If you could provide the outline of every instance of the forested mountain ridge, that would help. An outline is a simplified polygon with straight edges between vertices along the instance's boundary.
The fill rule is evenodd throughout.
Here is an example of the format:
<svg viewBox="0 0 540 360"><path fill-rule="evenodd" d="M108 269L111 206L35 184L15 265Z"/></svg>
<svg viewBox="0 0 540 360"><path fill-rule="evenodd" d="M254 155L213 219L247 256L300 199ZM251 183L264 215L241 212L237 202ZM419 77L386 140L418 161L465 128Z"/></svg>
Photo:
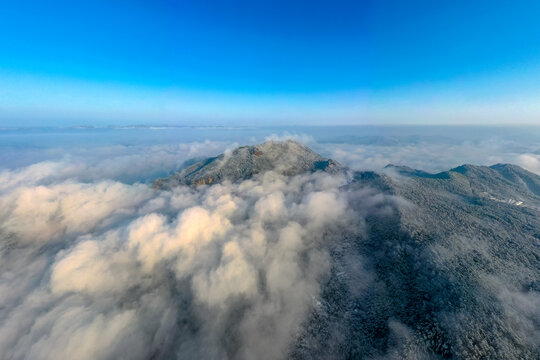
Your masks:
<svg viewBox="0 0 540 360"><path fill-rule="evenodd" d="M289 141L285 143L269 142L258 146L238 148L229 154L199 162L166 179L157 180L153 185L162 190L181 185L210 185L224 181L241 181L271 170L289 176L321 171L331 175L347 174L347 183L339 189L347 199L350 213L363 217L353 227L335 228L330 242L321 245L330 253L331 271L321 284L321 296L314 302L309 316L300 329L289 353L295 359L326 358L359 359L384 357L414 359L446 358L469 359L537 359L540 355L540 177L515 165L501 164L490 166L464 165L435 174L402 166L389 165L381 172L348 170L331 159L324 158L297 142Z"/></svg>

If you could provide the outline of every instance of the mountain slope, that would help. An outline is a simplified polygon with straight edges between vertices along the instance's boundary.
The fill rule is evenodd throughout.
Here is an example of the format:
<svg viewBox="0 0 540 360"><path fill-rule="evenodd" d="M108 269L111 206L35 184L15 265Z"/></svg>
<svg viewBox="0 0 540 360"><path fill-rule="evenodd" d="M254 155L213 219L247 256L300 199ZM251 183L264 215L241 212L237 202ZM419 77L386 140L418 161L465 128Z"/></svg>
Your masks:
<svg viewBox="0 0 540 360"><path fill-rule="evenodd" d="M402 166L389 165L385 168L401 176L407 177L421 186L427 185L431 187L474 198L485 198L497 201L536 207L540 206L540 177L518 166L509 164L497 164L489 167L465 164L450 170L434 174Z"/></svg>
<svg viewBox="0 0 540 360"><path fill-rule="evenodd" d="M293 353L295 358L373 358L391 354L397 358L534 359L540 356L540 215L536 206L538 199L531 187L539 181L540 177L512 165L499 165L488 167L467 165L428 177L425 172L408 168L396 170L404 175L391 176L359 171L345 190L351 193L369 188L403 199L399 202L387 201L385 212L374 212L368 217L365 237L345 238L339 248L346 248L345 254L354 253L362 259L363 266L375 274L372 280L353 280L358 270L348 265L340 251L334 251L332 275L323 293L321 308L314 311ZM509 168L515 176L503 176ZM508 195L524 203L508 201ZM351 196L351 210L357 205Z"/></svg>

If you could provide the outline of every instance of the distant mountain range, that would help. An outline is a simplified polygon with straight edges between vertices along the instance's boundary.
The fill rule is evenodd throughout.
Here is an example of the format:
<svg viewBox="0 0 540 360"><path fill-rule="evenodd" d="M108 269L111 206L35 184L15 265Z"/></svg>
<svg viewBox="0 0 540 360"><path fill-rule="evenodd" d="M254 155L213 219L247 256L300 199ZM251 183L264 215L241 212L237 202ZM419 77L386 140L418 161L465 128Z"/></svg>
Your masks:
<svg viewBox="0 0 540 360"><path fill-rule="evenodd" d="M322 157L305 146L293 141L280 142L271 141L260 145L241 147L222 155L193 163L172 176L154 181L154 188L169 189L181 185L193 186L240 181L270 170L291 176L321 171L333 174L347 174L349 181L341 190L348 195L351 211L359 206L358 197L367 192L384 195L383 205L369 211L364 230L344 234L342 242L328 245L332 261L332 270L318 303L300 332L289 357L296 359L331 358L353 359L360 358L377 358L382 354L389 354L395 358L524 359L540 359L540 177L515 165L505 164L486 166L463 165L441 173L433 174L403 166L389 165L382 172L352 171L333 160ZM359 266L375 275L367 282L358 278ZM355 256L362 259L362 265L349 261Z"/></svg>

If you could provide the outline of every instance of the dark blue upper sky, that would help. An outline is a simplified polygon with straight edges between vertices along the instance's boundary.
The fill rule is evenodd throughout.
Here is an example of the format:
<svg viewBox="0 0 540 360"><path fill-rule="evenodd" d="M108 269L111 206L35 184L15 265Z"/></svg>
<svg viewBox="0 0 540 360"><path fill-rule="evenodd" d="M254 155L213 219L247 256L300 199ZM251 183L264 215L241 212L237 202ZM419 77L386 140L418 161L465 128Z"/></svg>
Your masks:
<svg viewBox="0 0 540 360"><path fill-rule="evenodd" d="M120 113L129 118L129 111L122 110L122 101L128 107L142 97L148 100L144 112L170 122L174 118L204 118L222 114L226 117L269 118L276 114L297 119L319 113L344 117L348 123L356 119L395 117L391 108L397 103L411 117L410 105L424 115L460 103L466 117L471 111L505 99L516 105L512 94L523 93L530 98L536 98L540 69L540 2L531 1L231 1L3 1L0 6L0 91L6 98L0 104L11 116L1 120L4 124L17 117L29 118L48 112L76 117L95 113L112 119ZM430 104L428 113L418 107L423 98ZM108 93L108 100L94 101L96 93ZM213 108L210 113L200 110ZM73 104L80 104L80 112Z"/></svg>

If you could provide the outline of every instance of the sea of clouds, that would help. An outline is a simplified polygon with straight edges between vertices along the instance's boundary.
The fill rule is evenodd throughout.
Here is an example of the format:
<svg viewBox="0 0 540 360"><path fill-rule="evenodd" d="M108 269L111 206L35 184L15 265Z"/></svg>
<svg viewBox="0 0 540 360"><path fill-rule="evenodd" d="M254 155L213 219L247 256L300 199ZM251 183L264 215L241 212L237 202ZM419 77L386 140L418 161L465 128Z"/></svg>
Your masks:
<svg viewBox="0 0 540 360"><path fill-rule="evenodd" d="M412 142L402 141L392 144L374 144L332 143L324 144L320 147L327 155L353 168L358 169L380 170L389 164L408 166L413 168L430 172L441 172L464 164L483 165L488 166L500 163L508 163L518 165L536 174L540 174L540 141L522 144L514 140L502 139L498 137L491 137L474 141L443 141L429 140Z"/></svg>
<svg viewBox="0 0 540 360"><path fill-rule="evenodd" d="M27 159L38 150L28 150L20 167L14 162L0 170L0 359L104 359L211 358L274 359L286 356L319 296L331 269L330 248L346 234L362 235L364 219L376 205L388 201L381 193L365 192L353 196L340 190L348 182L345 177L316 173L287 178L272 172L238 183L227 183L195 189L180 187L170 191L159 191L151 188L151 179L177 169L188 159L216 155L238 144L230 141L205 141L175 144L79 146L63 152L56 146L42 150L49 158L33 163ZM433 170L460 162L489 162L512 161L540 174L540 156L532 150L523 153L508 151L511 146L488 142L481 147L465 143L450 146L433 143L400 146L333 143L319 143L310 135L294 135L324 154L355 168L379 169L391 162ZM405 337L409 330L394 321L390 327Z"/></svg>
<svg viewBox="0 0 540 360"><path fill-rule="evenodd" d="M174 166L179 159L200 155L200 144L180 145L176 154L149 149L137 154L110 156L71 157L58 161L48 161L0 172L0 348L5 359L121 358L138 359L171 357L198 358L282 358L321 290L321 282L328 274L330 263L327 244L359 221L359 217L347 210L347 198L338 190L347 180L343 177L315 174L286 178L273 172L236 184L227 183L196 189L182 187L169 191L159 191L144 183L125 183L114 179L131 175L135 177L156 172L156 166ZM207 142L203 150L214 149Z"/></svg>

